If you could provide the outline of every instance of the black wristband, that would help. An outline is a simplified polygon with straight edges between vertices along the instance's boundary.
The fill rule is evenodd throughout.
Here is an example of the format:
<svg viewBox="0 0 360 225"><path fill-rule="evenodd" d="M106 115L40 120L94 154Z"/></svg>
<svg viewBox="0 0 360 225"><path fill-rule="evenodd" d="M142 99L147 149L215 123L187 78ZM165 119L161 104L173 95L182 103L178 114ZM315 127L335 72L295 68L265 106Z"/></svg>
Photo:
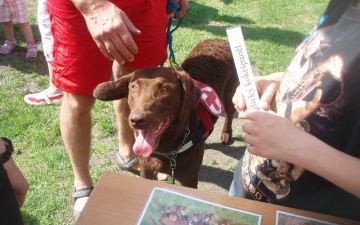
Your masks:
<svg viewBox="0 0 360 225"><path fill-rule="evenodd" d="M0 163L4 164L5 163L10 159L14 151L14 150L11 140L7 138L3 137L1 137L1 139L5 145L6 147L6 148L5 152L1 153L0 156Z"/></svg>

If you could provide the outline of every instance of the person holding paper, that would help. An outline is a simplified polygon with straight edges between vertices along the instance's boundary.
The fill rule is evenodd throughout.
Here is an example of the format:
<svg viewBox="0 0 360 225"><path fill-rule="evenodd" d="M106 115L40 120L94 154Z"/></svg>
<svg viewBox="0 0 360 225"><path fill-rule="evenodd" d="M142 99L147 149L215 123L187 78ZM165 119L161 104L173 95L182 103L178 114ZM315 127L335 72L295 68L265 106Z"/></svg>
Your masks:
<svg viewBox="0 0 360 225"><path fill-rule="evenodd" d="M247 110L240 86L232 99L239 113L239 117L249 120L242 125L244 141L248 144L247 150L237 166L229 194L236 196L327 214L356 220L360 220L360 172L359 168L360 164L360 53L360 1L348 0L344 1L332 0L316 27L296 50L294 57L286 71L265 76L255 78L263 111Z"/></svg>

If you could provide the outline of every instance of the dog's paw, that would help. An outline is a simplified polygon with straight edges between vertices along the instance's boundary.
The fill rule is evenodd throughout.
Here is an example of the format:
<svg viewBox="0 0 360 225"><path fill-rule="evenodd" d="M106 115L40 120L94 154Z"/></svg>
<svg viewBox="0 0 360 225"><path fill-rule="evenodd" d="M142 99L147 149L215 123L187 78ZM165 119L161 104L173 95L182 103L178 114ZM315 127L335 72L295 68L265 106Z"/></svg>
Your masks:
<svg viewBox="0 0 360 225"><path fill-rule="evenodd" d="M222 144L227 145L229 144L232 137L232 135L228 133L225 133L223 132L220 137L221 141Z"/></svg>

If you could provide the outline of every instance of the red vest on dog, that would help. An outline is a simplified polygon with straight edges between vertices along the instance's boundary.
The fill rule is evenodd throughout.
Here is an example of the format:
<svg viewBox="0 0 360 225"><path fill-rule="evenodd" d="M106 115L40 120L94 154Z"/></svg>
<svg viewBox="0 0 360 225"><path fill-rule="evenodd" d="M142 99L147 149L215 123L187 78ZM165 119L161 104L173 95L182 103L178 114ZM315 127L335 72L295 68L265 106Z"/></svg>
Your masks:
<svg viewBox="0 0 360 225"><path fill-rule="evenodd" d="M202 91L202 95L200 101L201 104L198 104L197 111L198 109L198 116L203 125L205 129L205 133L201 136L206 139L211 133L214 127L214 125L217 119L221 113L223 108L223 107L222 103L214 89L210 87L210 86L199 81L195 80L195 81L199 87Z"/></svg>

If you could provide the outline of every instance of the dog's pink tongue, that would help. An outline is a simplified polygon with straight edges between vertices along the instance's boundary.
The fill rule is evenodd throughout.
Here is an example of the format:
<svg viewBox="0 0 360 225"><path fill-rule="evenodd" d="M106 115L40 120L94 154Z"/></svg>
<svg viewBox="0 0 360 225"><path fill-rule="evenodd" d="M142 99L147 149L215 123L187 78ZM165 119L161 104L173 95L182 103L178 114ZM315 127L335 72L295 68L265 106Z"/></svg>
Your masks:
<svg viewBox="0 0 360 225"><path fill-rule="evenodd" d="M135 142L133 146L133 150L136 156L137 156L145 158L149 157L153 151L155 147L155 132L156 130L147 131L141 130L138 136L135 141Z"/></svg>

